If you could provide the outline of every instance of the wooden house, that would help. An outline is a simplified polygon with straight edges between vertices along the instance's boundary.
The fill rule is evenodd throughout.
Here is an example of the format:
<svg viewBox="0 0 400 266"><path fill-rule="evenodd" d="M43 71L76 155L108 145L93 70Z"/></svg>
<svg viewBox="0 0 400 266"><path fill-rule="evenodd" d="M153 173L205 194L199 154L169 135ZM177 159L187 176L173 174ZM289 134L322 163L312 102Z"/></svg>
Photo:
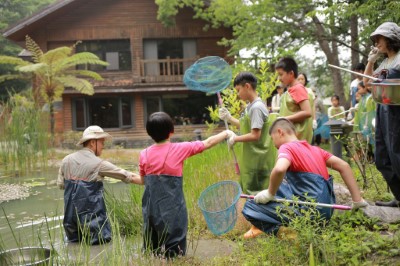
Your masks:
<svg viewBox="0 0 400 266"><path fill-rule="evenodd" d="M145 125L148 115L156 111L166 111L175 120L177 135L186 134L194 138L194 131L205 128L204 122L209 119L206 107L217 103L216 96L187 90L182 80L185 69L201 57L212 55L227 58L227 48L216 44L224 37L231 38L232 29L224 28L204 30L205 21L193 18L194 12L188 8L180 10L176 18L176 26L166 28L157 18L158 7L153 0L60 0L5 30L3 36L23 46L26 34L34 39L44 51L62 46L69 46L81 40L76 51L90 51L109 63L108 67L91 67L103 76L104 80L95 83L95 94L91 97L67 88L64 93L56 115L56 132L61 133L84 130L88 125L99 125L112 134L115 142L119 142L129 147L141 145L140 140L148 140Z"/></svg>

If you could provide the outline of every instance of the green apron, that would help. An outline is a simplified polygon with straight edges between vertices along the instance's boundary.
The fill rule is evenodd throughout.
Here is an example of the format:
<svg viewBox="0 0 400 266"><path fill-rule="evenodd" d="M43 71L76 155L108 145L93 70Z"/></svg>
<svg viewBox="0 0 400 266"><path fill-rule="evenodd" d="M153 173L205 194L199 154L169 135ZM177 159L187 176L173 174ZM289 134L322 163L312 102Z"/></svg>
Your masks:
<svg viewBox="0 0 400 266"><path fill-rule="evenodd" d="M284 117L286 117L294 114L300 111L301 110L299 105L295 102L288 92L285 92L282 97L279 116ZM313 119L311 115L310 117L304 120L303 122L299 123L294 123L296 130L297 136L299 140L305 140L309 143L311 144L313 133L312 125L313 121ZM312 97L308 93L309 97L310 105L311 106Z"/></svg>
<svg viewBox="0 0 400 266"><path fill-rule="evenodd" d="M269 114L267 121L264 124L261 133L260 139L256 142L242 142L242 152L239 163L240 165L240 184L244 193L254 195L260 191L268 188L270 174L275 164L277 156L277 150L274 145L268 131L270 126L277 117L277 114ZM246 134L251 132L251 120L248 114L246 113L240 120L240 130L242 135Z"/></svg>
<svg viewBox="0 0 400 266"><path fill-rule="evenodd" d="M331 118L336 120L345 119L345 115L343 112L345 111L339 106L340 107L333 107L333 105L331 109L331 113L330 115L334 118ZM338 113L342 113L344 114L338 115L336 114L340 114Z"/></svg>
<svg viewBox="0 0 400 266"><path fill-rule="evenodd" d="M354 124L353 131L360 132L363 134L364 138L368 140L368 143L374 145L375 134L373 129L372 122L376 115L376 104L373 100L371 94L366 94L362 96L362 97L358 105L354 120Z"/></svg>

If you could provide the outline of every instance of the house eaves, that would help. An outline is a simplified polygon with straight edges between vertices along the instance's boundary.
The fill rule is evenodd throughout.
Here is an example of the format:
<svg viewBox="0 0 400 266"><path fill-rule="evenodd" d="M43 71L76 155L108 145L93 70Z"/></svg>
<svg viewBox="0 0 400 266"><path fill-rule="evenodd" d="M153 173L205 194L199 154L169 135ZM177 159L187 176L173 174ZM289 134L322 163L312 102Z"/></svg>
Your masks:
<svg viewBox="0 0 400 266"><path fill-rule="evenodd" d="M55 12L60 10L75 2L77 2L80 0L60 0L44 8L36 13L35 13L29 17L20 21L6 29L3 33L3 36L10 39L13 39L12 36L29 27L34 25L43 20L50 15L55 13Z"/></svg>

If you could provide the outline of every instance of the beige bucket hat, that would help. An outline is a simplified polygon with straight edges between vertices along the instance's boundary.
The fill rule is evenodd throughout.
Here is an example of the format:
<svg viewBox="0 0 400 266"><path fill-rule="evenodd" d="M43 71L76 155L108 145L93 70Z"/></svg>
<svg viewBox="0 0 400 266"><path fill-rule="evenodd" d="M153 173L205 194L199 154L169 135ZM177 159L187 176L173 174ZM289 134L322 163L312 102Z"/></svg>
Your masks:
<svg viewBox="0 0 400 266"><path fill-rule="evenodd" d="M375 40L376 36L380 35L395 41L400 41L400 28L396 23L390 22L386 22L382 24L370 35L371 40L375 42Z"/></svg>
<svg viewBox="0 0 400 266"><path fill-rule="evenodd" d="M102 128L96 125L92 125L94 126L90 126L83 131L82 137L76 145L78 146L83 144L85 142L92 139L103 139L101 138L107 139L112 138L112 136L104 131Z"/></svg>

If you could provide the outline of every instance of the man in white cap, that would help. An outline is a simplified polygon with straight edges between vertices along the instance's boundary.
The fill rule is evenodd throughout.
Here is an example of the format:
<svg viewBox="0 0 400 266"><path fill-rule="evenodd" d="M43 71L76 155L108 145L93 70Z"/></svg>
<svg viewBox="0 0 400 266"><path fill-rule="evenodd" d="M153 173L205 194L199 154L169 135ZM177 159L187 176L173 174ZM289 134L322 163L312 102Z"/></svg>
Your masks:
<svg viewBox="0 0 400 266"><path fill-rule="evenodd" d="M106 207L103 196L103 181L105 176L113 177L127 183L143 184L143 180L139 175L120 168L111 163L99 158L104 147L105 140L112 137L108 133L104 132L102 128L98 126L89 126L83 133L82 137L77 144L78 146L83 145L82 149L67 156L63 159L58 175L57 184L60 189L64 189L64 218L63 223L65 232L69 242L79 242L84 241L91 244L99 244L107 242L111 240L111 228L106 211Z"/></svg>

